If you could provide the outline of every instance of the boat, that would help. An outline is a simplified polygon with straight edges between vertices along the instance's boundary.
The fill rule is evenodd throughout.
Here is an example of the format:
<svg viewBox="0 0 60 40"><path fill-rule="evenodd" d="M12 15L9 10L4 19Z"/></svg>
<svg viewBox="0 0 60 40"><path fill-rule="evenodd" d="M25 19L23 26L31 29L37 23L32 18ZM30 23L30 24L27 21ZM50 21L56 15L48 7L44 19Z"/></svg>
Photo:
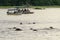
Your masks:
<svg viewBox="0 0 60 40"><path fill-rule="evenodd" d="M31 10L27 9L23 9L16 8L12 9L8 9L7 14L8 15L16 15L27 14L32 14L34 13L29 11Z"/></svg>

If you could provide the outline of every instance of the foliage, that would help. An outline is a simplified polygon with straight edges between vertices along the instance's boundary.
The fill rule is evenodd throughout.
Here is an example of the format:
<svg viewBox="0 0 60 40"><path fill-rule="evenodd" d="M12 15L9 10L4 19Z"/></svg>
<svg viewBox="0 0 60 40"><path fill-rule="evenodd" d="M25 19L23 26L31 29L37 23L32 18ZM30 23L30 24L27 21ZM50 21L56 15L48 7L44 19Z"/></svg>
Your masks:
<svg viewBox="0 0 60 40"><path fill-rule="evenodd" d="M25 5L30 6L28 5L37 6L47 6L56 5L60 5L60 0L0 0L0 6L20 6Z"/></svg>

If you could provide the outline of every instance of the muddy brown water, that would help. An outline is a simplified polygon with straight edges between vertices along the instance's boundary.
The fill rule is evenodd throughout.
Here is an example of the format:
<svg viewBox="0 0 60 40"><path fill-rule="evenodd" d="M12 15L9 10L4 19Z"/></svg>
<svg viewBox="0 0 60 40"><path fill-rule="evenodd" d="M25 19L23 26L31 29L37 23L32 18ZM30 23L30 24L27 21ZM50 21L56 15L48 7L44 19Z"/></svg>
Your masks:
<svg viewBox="0 0 60 40"><path fill-rule="evenodd" d="M60 8L46 8L45 10L41 10L29 9L33 12L35 13L33 14L27 14L17 15L19 16L15 15L8 15L6 14L7 10L8 9L0 9L0 40L60 40ZM12 27L17 27L23 29L23 31L17 31L19 32L15 31L13 30L15 29L11 29L11 30L7 28L14 28ZM48 27L53 26L55 28L57 29L51 30L41 30L39 29L50 28ZM28 30L31 28L38 29L37 33L36 31ZM19 24L22 22L22 25ZM35 23L35 24L32 23L36 22Z"/></svg>

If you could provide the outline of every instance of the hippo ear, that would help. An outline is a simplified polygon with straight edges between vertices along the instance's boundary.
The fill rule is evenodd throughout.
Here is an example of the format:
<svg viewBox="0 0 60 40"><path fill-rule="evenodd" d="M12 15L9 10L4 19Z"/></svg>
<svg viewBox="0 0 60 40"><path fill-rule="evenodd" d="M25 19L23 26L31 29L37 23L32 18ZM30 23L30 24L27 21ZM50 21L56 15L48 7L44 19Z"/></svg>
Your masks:
<svg viewBox="0 0 60 40"><path fill-rule="evenodd" d="M53 29L52 25L50 28L51 29Z"/></svg>

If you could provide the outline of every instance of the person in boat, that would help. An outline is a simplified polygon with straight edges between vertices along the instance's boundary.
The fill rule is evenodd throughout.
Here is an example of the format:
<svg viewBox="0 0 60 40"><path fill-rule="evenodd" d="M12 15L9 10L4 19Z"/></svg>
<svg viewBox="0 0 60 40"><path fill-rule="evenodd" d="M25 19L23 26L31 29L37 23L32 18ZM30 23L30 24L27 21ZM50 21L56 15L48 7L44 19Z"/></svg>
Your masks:
<svg viewBox="0 0 60 40"><path fill-rule="evenodd" d="M26 11L26 10L27 9L23 10Z"/></svg>
<svg viewBox="0 0 60 40"><path fill-rule="evenodd" d="M18 12L20 12L20 9L18 9Z"/></svg>

